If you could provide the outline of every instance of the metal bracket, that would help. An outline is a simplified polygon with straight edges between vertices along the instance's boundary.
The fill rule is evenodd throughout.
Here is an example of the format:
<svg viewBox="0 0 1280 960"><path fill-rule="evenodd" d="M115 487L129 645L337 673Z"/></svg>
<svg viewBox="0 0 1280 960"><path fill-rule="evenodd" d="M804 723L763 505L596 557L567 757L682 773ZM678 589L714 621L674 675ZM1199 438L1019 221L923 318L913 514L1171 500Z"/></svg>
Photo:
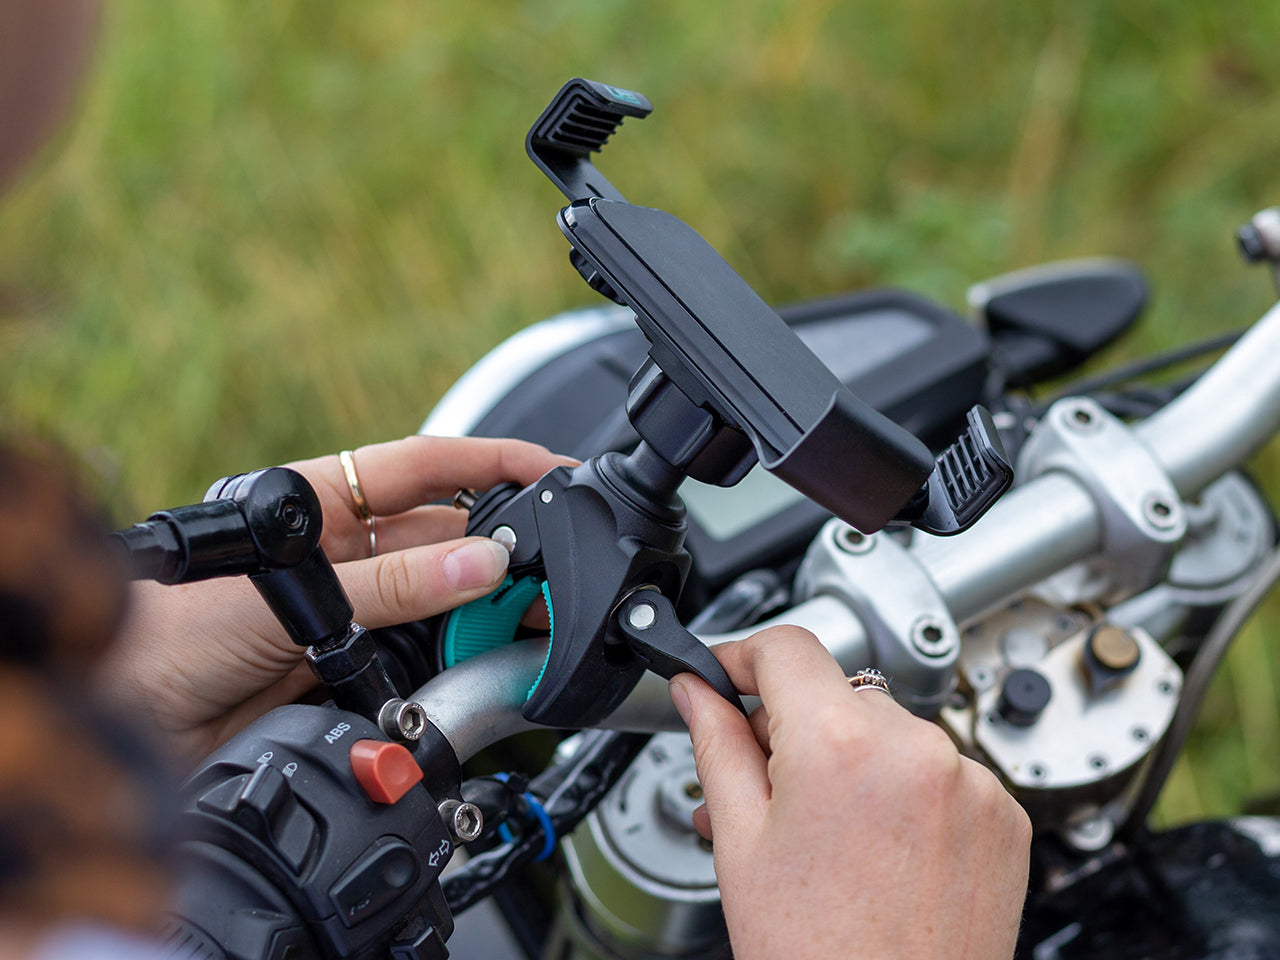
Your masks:
<svg viewBox="0 0 1280 960"><path fill-rule="evenodd" d="M1053 405L1028 440L1020 456L1017 474L1020 484L1049 471L1062 471L1078 480L1096 502L1102 522L1102 551L1099 558L1054 578L1052 585L1067 603L1094 600L1112 603L1148 588L1162 579L1175 549L1187 533L1187 516L1175 487L1152 453L1124 423L1089 398L1067 398Z"/></svg>
<svg viewBox="0 0 1280 960"><path fill-rule="evenodd" d="M824 594L834 595L853 609L867 630L872 665L888 676L896 699L918 716L935 717L953 688L961 637L945 601L919 562L894 538L884 533L865 535L838 520L827 522L810 548L796 577L797 601Z"/></svg>
<svg viewBox="0 0 1280 960"><path fill-rule="evenodd" d="M1137 668L1114 689L1092 693L1080 667L1087 631L1055 647L1035 667L1049 682L1053 694L1042 716L1030 727L1019 727L1002 720L998 713L999 689L993 686L977 695L974 741L1011 786L1018 790L1037 792L1034 802L1039 805L1054 801L1053 792L1092 786L1125 772L1147 755L1169 727L1182 685L1182 674L1174 662L1144 630L1128 631L1140 651Z"/></svg>

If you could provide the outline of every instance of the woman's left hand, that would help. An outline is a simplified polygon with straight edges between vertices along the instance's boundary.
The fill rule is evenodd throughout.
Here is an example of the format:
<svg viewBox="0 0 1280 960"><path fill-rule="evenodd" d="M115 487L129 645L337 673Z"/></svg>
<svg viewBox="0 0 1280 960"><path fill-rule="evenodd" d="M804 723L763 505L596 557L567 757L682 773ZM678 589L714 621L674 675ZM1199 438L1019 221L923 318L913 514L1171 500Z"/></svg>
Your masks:
<svg viewBox="0 0 1280 960"><path fill-rule="evenodd" d="M343 467L336 455L288 464L307 478L320 498L323 516L322 544L352 602L357 622L369 628L405 623L437 614L492 592L505 576L508 554L502 546L485 538L462 538L468 514L450 506L430 505L462 488L485 489L503 482L531 483L554 467L575 463L524 441L413 436L402 440L363 447L355 451L359 482L376 522L377 556L372 556L368 525L358 513ZM293 643L246 578L229 578L173 587L143 581L134 585L130 611L121 634L99 671L100 687L109 698L150 725L180 759L191 764L268 710L296 699L317 683L302 660L304 649Z"/></svg>

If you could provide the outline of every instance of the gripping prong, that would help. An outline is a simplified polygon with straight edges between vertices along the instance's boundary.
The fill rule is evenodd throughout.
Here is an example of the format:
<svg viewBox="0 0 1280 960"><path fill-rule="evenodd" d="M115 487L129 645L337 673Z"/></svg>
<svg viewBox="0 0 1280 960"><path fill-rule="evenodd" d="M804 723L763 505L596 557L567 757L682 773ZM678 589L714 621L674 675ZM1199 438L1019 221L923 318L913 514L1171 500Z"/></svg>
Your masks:
<svg viewBox="0 0 1280 960"><path fill-rule="evenodd" d="M898 520L935 535L953 535L971 527L1012 484L1014 472L989 413L983 406L975 406L967 414L967 430L937 458L935 469L918 495L900 514Z"/></svg>
<svg viewBox="0 0 1280 960"><path fill-rule="evenodd" d="M644 96L636 92L581 78L576 78L566 83L530 129L526 142L528 154L570 201L598 197L621 201L625 199L591 163L590 154L601 150L626 116L645 118L652 110L652 105Z"/></svg>

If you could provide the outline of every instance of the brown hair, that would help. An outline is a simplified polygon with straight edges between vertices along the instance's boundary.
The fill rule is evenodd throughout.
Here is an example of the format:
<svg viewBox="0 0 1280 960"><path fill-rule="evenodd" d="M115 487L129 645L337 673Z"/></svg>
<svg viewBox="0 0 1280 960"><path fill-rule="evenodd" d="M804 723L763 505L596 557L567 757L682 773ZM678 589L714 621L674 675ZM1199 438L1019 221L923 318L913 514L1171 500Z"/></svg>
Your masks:
<svg viewBox="0 0 1280 960"><path fill-rule="evenodd" d="M0 660L64 675L82 677L110 643L120 623L127 595L123 563L109 543L105 522L83 488L69 458L48 443L29 441L0 443Z"/></svg>
<svg viewBox="0 0 1280 960"><path fill-rule="evenodd" d="M152 930L160 921L168 882L162 851L171 787L147 748L90 699L88 673L112 640L122 616L126 594L122 560L111 547L104 525L66 457L50 444L27 440L0 446L0 930L31 933L60 923L89 921L137 931Z"/></svg>

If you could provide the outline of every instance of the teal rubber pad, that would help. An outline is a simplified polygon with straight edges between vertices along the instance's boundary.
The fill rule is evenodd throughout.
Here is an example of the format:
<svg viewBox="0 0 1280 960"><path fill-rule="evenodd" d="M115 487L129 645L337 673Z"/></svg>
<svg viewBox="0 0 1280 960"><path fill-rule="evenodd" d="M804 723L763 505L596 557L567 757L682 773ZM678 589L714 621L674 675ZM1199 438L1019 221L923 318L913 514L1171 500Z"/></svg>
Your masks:
<svg viewBox="0 0 1280 960"><path fill-rule="evenodd" d="M543 678L550 658L552 645L554 638L554 612L548 583L544 581L541 585L541 590L548 613L550 634L546 655L537 677L526 694L526 701L531 697Z"/></svg>
<svg viewBox="0 0 1280 960"><path fill-rule="evenodd" d="M542 582L532 577L527 577L516 583L509 575L499 588L489 595L470 602L454 611L447 624L443 642L443 661L446 668L512 641L521 618L530 604L542 592L550 609L549 593Z"/></svg>

